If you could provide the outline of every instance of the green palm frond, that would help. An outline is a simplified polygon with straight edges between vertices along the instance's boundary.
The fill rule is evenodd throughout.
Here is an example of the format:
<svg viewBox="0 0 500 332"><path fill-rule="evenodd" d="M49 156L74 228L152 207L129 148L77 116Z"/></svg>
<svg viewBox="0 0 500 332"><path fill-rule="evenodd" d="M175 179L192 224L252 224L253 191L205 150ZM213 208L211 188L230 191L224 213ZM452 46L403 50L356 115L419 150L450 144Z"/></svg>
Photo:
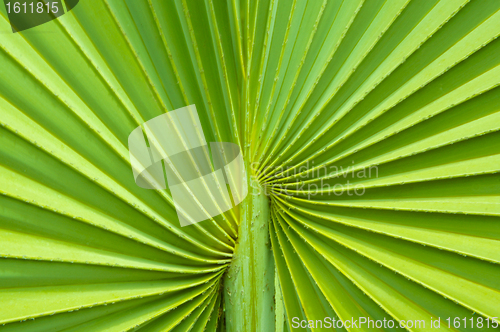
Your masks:
<svg viewBox="0 0 500 332"><path fill-rule="evenodd" d="M0 331L314 331L333 330L316 324L325 317L359 324L335 330L366 331L377 329L359 321L423 321L424 326L406 326L409 331L430 331L431 321L441 320L441 331L493 330L500 313L500 44L500 0L317 0L144 0L82 1L70 12L44 25L13 34L4 5L0 7L0 304ZM156 116L192 104L196 106L207 142L233 142L240 146L246 164L250 194L238 207L197 224L181 228L170 190L147 190L135 185L129 158L127 137L134 129ZM398 330L397 325L378 330Z"/></svg>

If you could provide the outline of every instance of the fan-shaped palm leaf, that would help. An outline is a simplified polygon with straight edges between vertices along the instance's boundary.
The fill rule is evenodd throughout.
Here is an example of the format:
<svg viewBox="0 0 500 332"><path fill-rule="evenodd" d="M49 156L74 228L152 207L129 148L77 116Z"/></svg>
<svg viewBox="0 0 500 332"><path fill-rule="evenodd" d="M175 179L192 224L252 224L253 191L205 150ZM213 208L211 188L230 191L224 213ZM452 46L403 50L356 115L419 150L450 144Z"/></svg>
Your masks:
<svg viewBox="0 0 500 332"><path fill-rule="evenodd" d="M372 327L360 321L405 321L408 331L430 331L432 321L441 319L441 330L493 329L500 314L500 208L499 189L500 133L500 2L496 0L338 0L310 1L288 0L144 0L82 1L71 12L41 26L12 34L4 6L0 16L0 245L0 321L2 331L241 331L328 330L324 317L359 323L336 330L396 330L399 324ZM235 142L241 146L252 191L238 208L189 227L180 227L170 190L145 190L134 184L126 141L131 131L153 117L195 103L207 141Z"/></svg>

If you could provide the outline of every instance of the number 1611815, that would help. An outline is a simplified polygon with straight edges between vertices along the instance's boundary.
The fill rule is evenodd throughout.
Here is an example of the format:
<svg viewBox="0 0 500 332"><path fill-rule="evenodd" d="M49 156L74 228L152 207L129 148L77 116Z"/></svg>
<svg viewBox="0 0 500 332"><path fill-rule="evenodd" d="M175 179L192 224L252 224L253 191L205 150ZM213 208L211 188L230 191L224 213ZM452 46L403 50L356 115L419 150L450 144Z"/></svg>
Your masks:
<svg viewBox="0 0 500 332"><path fill-rule="evenodd" d="M490 327L494 328L498 328L499 324L496 317L491 318L484 318L480 316L476 318L471 317L470 319L465 318L461 318L457 317L453 318L447 318L446 320L450 329L452 327L457 328L490 328Z"/></svg>
<svg viewBox="0 0 500 332"><path fill-rule="evenodd" d="M40 2L34 3L32 2L28 4L25 1L24 3L18 2L9 2L5 4L8 14L13 13L33 13L31 14L40 13L38 14L45 13L57 13L59 9L58 6L58 1L52 2Z"/></svg>

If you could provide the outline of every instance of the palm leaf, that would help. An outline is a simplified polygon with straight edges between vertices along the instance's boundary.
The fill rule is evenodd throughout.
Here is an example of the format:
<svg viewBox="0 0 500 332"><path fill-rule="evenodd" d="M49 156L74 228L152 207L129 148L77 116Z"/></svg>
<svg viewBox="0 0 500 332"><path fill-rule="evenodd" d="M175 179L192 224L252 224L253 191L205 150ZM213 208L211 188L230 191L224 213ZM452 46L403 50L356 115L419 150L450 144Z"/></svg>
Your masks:
<svg viewBox="0 0 500 332"><path fill-rule="evenodd" d="M358 321L365 319L396 322L395 327L384 325L380 330L396 330L400 321L423 321L405 329L412 331L429 331L431 322L440 319L442 330L493 329L500 314L499 137L500 112L500 2L493 0L417 0L369 1L228 0L104 1L83 1L70 12L46 24L18 33L12 33L4 6L0 14L0 244L0 322L4 331L251 331L332 330L317 323L325 318L358 322L358 326L337 327L348 331L378 329ZM242 148L251 192L240 206L211 219L186 227L180 227L170 190L144 190L133 182L126 137L138 126L163 113L192 104L197 106L206 141L234 142Z"/></svg>

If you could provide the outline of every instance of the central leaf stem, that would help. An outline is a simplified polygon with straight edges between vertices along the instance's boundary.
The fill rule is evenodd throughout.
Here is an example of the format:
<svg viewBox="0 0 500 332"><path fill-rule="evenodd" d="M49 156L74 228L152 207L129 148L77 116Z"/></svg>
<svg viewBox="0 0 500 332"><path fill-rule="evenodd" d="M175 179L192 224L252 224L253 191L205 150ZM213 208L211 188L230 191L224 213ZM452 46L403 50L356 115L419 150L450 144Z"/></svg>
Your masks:
<svg viewBox="0 0 500 332"><path fill-rule="evenodd" d="M274 298L275 292L275 271L274 262L269 235L269 224L270 214L269 199L265 194L263 189L253 176L249 174L249 192L247 197L242 203L239 230L239 235L232 262L225 277L224 285L226 328L227 332L242 332L275 331L275 313L276 307Z"/></svg>

